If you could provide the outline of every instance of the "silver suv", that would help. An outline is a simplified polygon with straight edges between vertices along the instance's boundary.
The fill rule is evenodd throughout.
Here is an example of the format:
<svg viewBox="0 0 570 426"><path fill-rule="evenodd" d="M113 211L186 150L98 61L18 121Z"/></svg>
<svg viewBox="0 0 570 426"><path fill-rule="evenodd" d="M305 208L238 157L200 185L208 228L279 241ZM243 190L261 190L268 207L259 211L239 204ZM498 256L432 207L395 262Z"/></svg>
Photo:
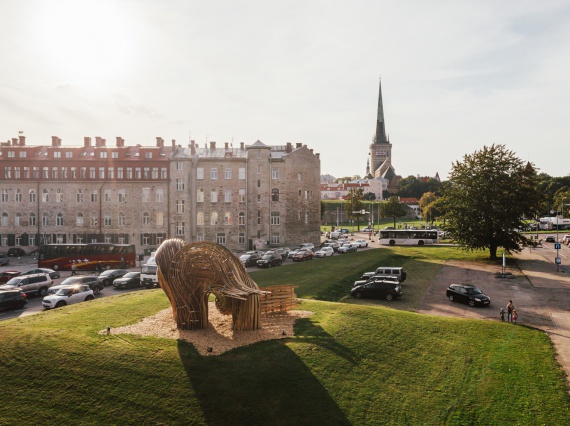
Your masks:
<svg viewBox="0 0 570 426"><path fill-rule="evenodd" d="M0 286L0 289L19 289L25 294L35 293L41 296L46 296L49 287L53 286L53 281L48 274L32 274L30 275L15 277L11 279L4 285Z"/></svg>

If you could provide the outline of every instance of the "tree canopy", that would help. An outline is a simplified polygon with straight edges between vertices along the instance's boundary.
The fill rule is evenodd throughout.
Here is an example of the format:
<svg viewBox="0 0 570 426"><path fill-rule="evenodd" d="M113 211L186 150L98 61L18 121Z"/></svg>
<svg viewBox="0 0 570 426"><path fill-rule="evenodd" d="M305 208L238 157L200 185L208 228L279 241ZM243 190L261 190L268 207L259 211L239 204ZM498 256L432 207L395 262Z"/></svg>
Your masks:
<svg viewBox="0 0 570 426"><path fill-rule="evenodd" d="M382 217L389 217L393 219L394 227L396 227L396 219L404 216L409 212L409 207L401 203L397 196L391 196L385 203L380 203L379 208L379 212Z"/></svg>
<svg viewBox="0 0 570 426"><path fill-rule="evenodd" d="M536 170L531 163L525 164L503 145L492 145L470 155L465 155L462 162L453 162L450 177L450 184L443 197L442 204L446 223L444 227L448 235L466 250L482 250L489 249L491 260L497 259L497 249L502 246L507 253L520 250L520 244L525 244L528 240L517 231L524 228L526 218L535 217L541 202L541 193L538 189L538 179Z"/></svg>

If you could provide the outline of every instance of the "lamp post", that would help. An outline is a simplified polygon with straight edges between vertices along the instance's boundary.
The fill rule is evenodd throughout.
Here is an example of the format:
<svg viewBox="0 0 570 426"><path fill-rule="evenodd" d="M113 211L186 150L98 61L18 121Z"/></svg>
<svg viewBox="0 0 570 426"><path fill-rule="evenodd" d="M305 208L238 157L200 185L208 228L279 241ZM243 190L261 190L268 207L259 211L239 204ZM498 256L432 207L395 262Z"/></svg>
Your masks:
<svg viewBox="0 0 570 426"><path fill-rule="evenodd" d="M560 243L559 240L560 218L561 220L559 213L557 216L557 225L556 242L555 246L556 248L556 257L555 261L556 265L556 271L559 272L559 267L561 262L561 258L559 256ZM563 197L562 200L561 208L562 212L562 217L563 219L564 206L564 202L566 197Z"/></svg>

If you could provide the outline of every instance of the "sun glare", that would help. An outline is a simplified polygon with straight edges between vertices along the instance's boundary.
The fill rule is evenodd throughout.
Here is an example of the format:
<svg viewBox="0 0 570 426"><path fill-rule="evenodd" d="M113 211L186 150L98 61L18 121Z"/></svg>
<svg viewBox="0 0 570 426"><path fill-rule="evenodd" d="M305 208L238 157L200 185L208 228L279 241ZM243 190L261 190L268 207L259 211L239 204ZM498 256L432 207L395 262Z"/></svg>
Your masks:
<svg viewBox="0 0 570 426"><path fill-rule="evenodd" d="M101 87L114 77L129 72L134 49L132 21L119 2L109 1L61 1L40 2L38 13L39 22L36 28L41 51L45 58L45 63L49 70L56 75L56 80L62 84L69 84L87 88Z"/></svg>

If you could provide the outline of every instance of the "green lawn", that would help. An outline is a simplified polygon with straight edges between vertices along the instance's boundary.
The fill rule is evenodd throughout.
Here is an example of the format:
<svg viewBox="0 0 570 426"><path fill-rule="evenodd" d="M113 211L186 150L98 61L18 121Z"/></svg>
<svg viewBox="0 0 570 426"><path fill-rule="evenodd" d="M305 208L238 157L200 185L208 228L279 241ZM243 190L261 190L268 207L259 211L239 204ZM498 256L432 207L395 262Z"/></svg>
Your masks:
<svg viewBox="0 0 570 426"><path fill-rule="evenodd" d="M434 248L399 248L355 253L251 274L262 286L302 278L297 293L319 300L305 300L300 308L315 312L313 316L297 322L294 337L240 348L219 356L201 357L188 342L128 335L99 335L98 330L130 324L169 306L160 289L120 295L0 323L0 425L55 424L193 424L226 425L444 424L455 425L538 424L555 425L568 424L570 401L563 372L559 368L550 341L543 332L500 322L431 317L372 305L330 302L345 297L342 291L356 274L386 261L409 268L430 268L426 275L435 274L444 257L462 254ZM272 282L266 282L268 274L273 274Z"/></svg>

